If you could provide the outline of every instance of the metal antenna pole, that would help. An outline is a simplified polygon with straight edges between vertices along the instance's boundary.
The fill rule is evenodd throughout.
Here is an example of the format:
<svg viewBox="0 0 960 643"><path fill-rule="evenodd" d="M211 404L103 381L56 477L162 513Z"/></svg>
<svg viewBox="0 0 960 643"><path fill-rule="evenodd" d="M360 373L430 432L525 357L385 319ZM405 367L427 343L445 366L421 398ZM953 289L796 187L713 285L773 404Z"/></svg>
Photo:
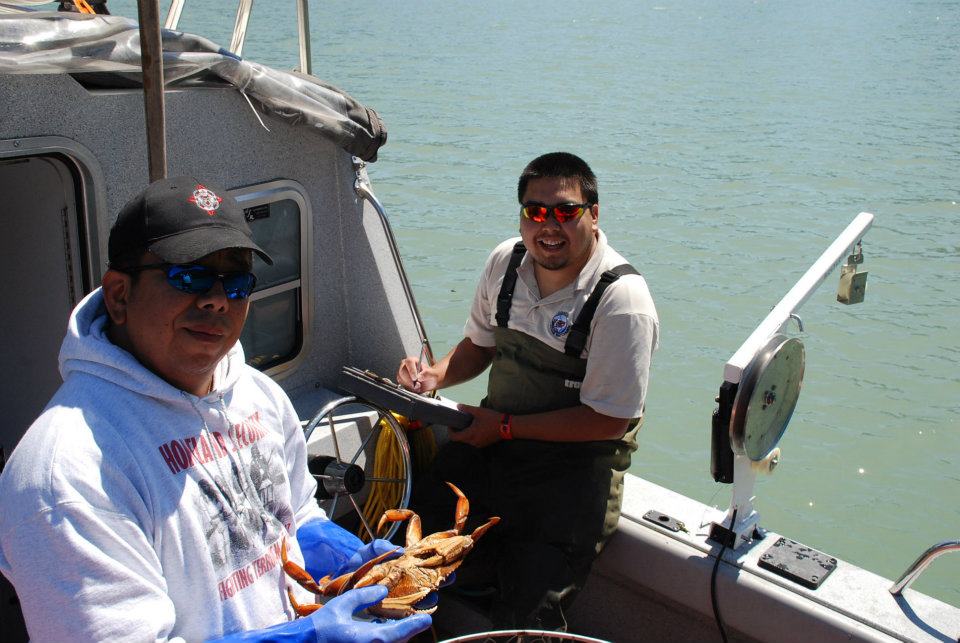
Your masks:
<svg viewBox="0 0 960 643"><path fill-rule="evenodd" d="M172 0L169 8L164 26L164 28L173 30L177 29L184 3L184 0Z"/></svg>
<svg viewBox="0 0 960 643"><path fill-rule="evenodd" d="M162 49L159 21L159 0L138 0L138 8L145 115L147 135L149 178L151 182L167 177L166 146L165 142L164 91Z"/></svg>
<svg viewBox="0 0 960 643"><path fill-rule="evenodd" d="M298 20L299 47L300 65L300 71L305 74L312 74L311 51L309 17L309 13L307 0L297 0Z"/></svg>
<svg viewBox="0 0 960 643"><path fill-rule="evenodd" d="M246 32L248 25L253 3L253 0L240 0L238 6L236 20L229 50L239 56L242 55Z"/></svg>

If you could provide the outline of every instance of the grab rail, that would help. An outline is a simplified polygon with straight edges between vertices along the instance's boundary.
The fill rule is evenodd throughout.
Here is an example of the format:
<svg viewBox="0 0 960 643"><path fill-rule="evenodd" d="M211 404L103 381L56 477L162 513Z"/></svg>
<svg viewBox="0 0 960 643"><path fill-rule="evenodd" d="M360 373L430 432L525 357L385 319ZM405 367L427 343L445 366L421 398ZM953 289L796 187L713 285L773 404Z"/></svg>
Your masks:
<svg viewBox="0 0 960 643"><path fill-rule="evenodd" d="M914 562L894 584L889 588L889 592L894 596L898 596L913 583L934 559L942 555L951 551L960 550L960 540L947 540L934 545L929 548L914 561Z"/></svg>
<svg viewBox="0 0 960 643"><path fill-rule="evenodd" d="M297 7L300 71L308 75L312 73L310 33L309 26L309 14L307 0L296 0ZM242 54L249 19L253 4L253 0L239 0L237 14L231 39L230 50L238 56ZM176 30L180 20L185 0L172 0L164 24L164 29Z"/></svg>
<svg viewBox="0 0 960 643"><path fill-rule="evenodd" d="M366 163L358 157L353 157L353 163L356 174L356 178L354 188L358 195L369 202L378 214L382 226L401 282L405 297L411 310L420 339L421 349L428 365L434 365L434 357L422 318L416 303L412 289L405 271L395 237L384 209L382 205L374 194L365 171Z"/></svg>

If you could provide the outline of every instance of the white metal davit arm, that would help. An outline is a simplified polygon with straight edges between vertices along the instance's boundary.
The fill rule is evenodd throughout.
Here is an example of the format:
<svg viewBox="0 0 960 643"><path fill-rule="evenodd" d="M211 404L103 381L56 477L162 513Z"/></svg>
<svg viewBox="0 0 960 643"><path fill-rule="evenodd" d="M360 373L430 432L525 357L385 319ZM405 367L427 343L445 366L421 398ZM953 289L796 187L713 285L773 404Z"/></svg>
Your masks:
<svg viewBox="0 0 960 643"><path fill-rule="evenodd" d="M724 380L733 384L739 383L743 372L757 353L769 340L775 334L781 331L795 312L805 303L837 265L842 260L848 255L867 230L873 225L874 214L863 212L858 215L824 252L803 276L772 310L725 365Z"/></svg>
<svg viewBox="0 0 960 643"><path fill-rule="evenodd" d="M789 339L781 334L791 318L801 321L796 312L811 296L843 259L848 259L846 268L855 273L855 264L862 260L862 253L850 254L873 223L874 215L861 212L821 255L751 334L726 364L713 421L711 456L711 471L716 482L733 483L733 495L730 507L722 521L713 525L711 538L734 549L752 537L760 518L753 506L753 490L758 471L772 472L780 457L776 446L792 414L799 392L804 370L803 344L797 339ZM838 295L839 301L854 302Z"/></svg>

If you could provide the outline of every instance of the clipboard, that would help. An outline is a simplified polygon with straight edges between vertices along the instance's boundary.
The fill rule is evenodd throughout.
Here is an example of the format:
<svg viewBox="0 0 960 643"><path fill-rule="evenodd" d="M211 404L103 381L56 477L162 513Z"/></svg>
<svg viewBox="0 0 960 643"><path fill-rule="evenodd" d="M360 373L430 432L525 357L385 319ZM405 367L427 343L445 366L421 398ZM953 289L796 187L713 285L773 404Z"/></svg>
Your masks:
<svg viewBox="0 0 960 643"><path fill-rule="evenodd" d="M454 430L466 429L473 421L472 415L457 408L456 403L446 398L424 396L408 390L396 383L371 371L347 366L342 369L338 384L341 390L395 412L404 416L411 420L418 420L426 424L437 424L446 426Z"/></svg>

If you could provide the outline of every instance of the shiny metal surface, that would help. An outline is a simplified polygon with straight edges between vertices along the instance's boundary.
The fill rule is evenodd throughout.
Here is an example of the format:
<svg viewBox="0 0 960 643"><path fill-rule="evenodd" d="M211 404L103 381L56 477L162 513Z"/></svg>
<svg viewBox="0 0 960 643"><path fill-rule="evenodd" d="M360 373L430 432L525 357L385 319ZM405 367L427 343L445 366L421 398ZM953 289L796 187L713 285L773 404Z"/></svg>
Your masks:
<svg viewBox="0 0 960 643"><path fill-rule="evenodd" d="M345 396L333 400L322 406L304 428L305 438L309 446L311 437L317 427L326 422L328 427L336 461L344 465L357 465L362 455L366 458L365 475L373 472L373 455L376 451L376 444L383 429L383 423L389 428L400 452L403 474L402 478L382 478L366 475L366 483L402 484L401 499L395 508L402 509L408 507L412 490L412 465L410 447L404 429L390 411L379 406L352 396ZM366 435L361 431L359 448L351 455L343 453L337 435L336 421L338 408L343 411L350 407L349 414L356 417L357 411L353 407L362 407L360 414L372 410L377 416ZM373 527L367 523L361 508L352 493L336 493L328 507L321 503L331 520L336 517L339 498L345 496L358 516L371 540L377 537ZM391 539L403 523L395 522L379 537ZM358 431L360 424L354 424Z"/></svg>
<svg viewBox="0 0 960 643"><path fill-rule="evenodd" d="M390 248L392 257L402 284L405 297L410 307L421 342L421 355L426 357L428 364L432 365L435 361L422 317L417 306L413 291L406 273L396 240L385 211L382 205L373 192L365 171L365 162L355 156L353 162L356 173L355 190L360 197L366 200L373 206L379 217Z"/></svg>
<svg viewBox="0 0 960 643"><path fill-rule="evenodd" d="M734 401L730 424L731 448L739 455L746 455L751 461L758 462L764 460L783 435L798 401L805 367L805 356L803 346L799 339L776 335L754 357L748 365Z"/></svg>
<svg viewBox="0 0 960 643"><path fill-rule="evenodd" d="M899 595L913 583L929 565L933 560L942 555L952 551L960 550L960 540L947 540L933 545L917 558L914 562L889 589L889 592L895 596Z"/></svg>

